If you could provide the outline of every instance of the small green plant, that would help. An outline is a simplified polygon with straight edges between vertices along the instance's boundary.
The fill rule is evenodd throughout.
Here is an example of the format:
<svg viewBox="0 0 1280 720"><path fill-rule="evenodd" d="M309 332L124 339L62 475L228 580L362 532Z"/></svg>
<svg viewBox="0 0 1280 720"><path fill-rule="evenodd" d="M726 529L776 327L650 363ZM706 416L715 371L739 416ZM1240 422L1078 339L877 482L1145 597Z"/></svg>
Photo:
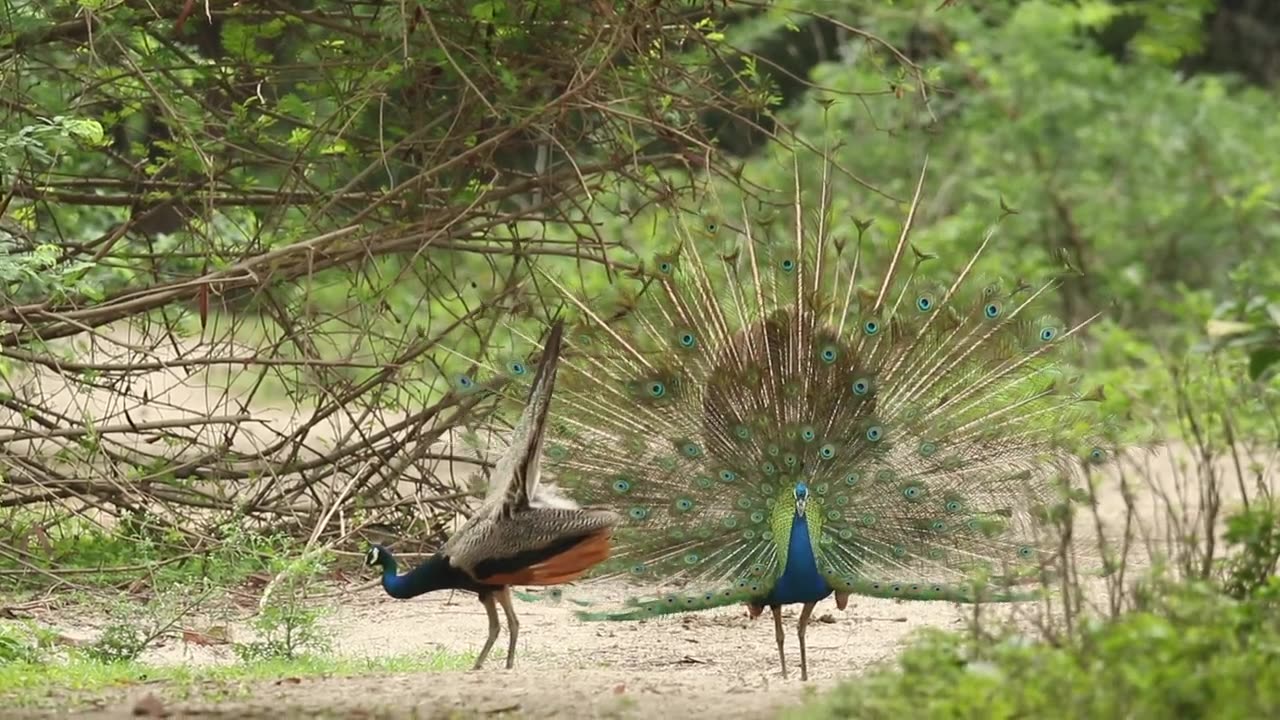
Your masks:
<svg viewBox="0 0 1280 720"><path fill-rule="evenodd" d="M1262 590L1276 589L1276 578L1280 563L1280 514L1273 503L1269 502L1261 506L1248 508L1228 518L1225 539L1238 550L1225 561L1226 575L1223 590L1230 596L1241 600L1258 595Z"/></svg>
<svg viewBox="0 0 1280 720"><path fill-rule="evenodd" d="M137 660L157 639L170 632L186 617L209 596L210 592L197 593L183 586L173 586L160 593L144 607L125 599L113 600L107 607L108 622L97 639L83 650L84 655L94 661L105 663L131 662Z"/></svg>
<svg viewBox="0 0 1280 720"><path fill-rule="evenodd" d="M1221 316L1210 320L1207 325L1207 333L1216 346L1242 349L1248 355L1248 375L1251 380L1261 380L1273 375L1280 364L1280 289L1271 286L1266 292L1261 291L1251 294L1241 290L1241 297L1236 302L1224 304L1220 311Z"/></svg>
<svg viewBox="0 0 1280 720"><path fill-rule="evenodd" d="M331 634L320 623L327 614L327 609L316 605L308 594L326 568L326 558L322 553L308 552L297 558L279 560L272 564L277 573L275 581L266 589L260 611L253 623L258 639L233 645L234 651L243 662L257 662L276 659L292 660L305 656L329 653L331 649Z"/></svg>
<svg viewBox="0 0 1280 720"><path fill-rule="evenodd" d="M105 663L129 662L138 659L155 638L149 635L136 625L126 621L115 621L106 626L100 636L90 645L84 648L84 654L93 661Z"/></svg>
<svg viewBox="0 0 1280 720"><path fill-rule="evenodd" d="M12 663L35 663L43 661L56 640L56 634L33 623L0 623L0 665Z"/></svg>

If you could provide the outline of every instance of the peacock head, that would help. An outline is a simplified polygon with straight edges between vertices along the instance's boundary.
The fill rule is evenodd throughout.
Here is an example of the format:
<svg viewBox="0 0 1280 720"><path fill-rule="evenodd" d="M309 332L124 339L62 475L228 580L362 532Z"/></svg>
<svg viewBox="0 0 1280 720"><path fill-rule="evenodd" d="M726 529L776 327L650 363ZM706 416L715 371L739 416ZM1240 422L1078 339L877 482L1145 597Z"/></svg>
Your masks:
<svg viewBox="0 0 1280 720"><path fill-rule="evenodd" d="M807 484L800 482L795 485L794 492L796 512L797 516L804 517L806 508L808 493Z"/></svg>
<svg viewBox="0 0 1280 720"><path fill-rule="evenodd" d="M364 564L366 567L379 566L383 565L387 552L385 548L379 545L373 545L366 553L364 559Z"/></svg>

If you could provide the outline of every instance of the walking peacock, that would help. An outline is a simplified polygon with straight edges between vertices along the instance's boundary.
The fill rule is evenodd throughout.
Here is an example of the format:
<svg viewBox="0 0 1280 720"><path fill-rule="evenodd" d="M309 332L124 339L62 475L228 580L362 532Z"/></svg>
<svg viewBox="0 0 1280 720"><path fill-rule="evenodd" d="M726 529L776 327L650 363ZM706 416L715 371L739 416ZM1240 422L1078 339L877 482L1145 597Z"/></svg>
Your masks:
<svg viewBox="0 0 1280 720"><path fill-rule="evenodd" d="M802 679L808 679L805 632L816 603L833 594L841 610L852 594L921 600L1012 601L1033 598L1058 556L1059 535L1049 531L1068 515L1072 481L1107 456L1091 417L1101 392L1083 393L1063 361L1083 325L1066 326L1051 313L1057 279L1034 283L983 278L974 270L991 234L963 266L947 277L927 272L928 256L907 241L924 177L898 240L875 271L859 235L855 243L831 231L830 171L823 172L817 207L805 207L798 169L786 216L740 203L741 221L702 211L675 213L671 247L638 274L640 288L609 299L584 299L547 273L578 317L566 334L566 353L546 447L548 474L561 490L580 503L612 505L622 516L612 555L591 581L624 579L648 591L615 610L580 610L585 620L633 620L744 603L753 618L770 607L784 678L787 674L780 606L802 603L798 634Z"/></svg>
<svg viewBox="0 0 1280 720"><path fill-rule="evenodd" d="M480 669L500 633L496 604L501 604L507 619L509 639L506 668L513 668L519 626L509 592L510 585L546 586L572 581L608 557L612 532L620 517L606 509L584 509L539 485L540 465L548 410L556 377L563 325L555 323L544 342L542 355L524 410L511 435L509 447L496 466L494 484L483 506L430 559L405 575L398 575L395 557L385 546L375 545L366 552L365 564L382 568L382 588L394 598L407 599L438 589L458 589L476 592L487 613L489 622L488 637L473 667Z"/></svg>

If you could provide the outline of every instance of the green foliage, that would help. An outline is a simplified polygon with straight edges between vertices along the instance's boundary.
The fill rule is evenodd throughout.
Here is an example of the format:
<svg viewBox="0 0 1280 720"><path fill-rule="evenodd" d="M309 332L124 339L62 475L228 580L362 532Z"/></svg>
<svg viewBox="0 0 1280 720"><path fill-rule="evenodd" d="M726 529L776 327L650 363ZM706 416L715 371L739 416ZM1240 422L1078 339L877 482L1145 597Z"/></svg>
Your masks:
<svg viewBox="0 0 1280 720"><path fill-rule="evenodd" d="M43 662L55 642L56 634L33 623L27 622L2 622L0 626L0 667L12 663L28 663L33 664Z"/></svg>
<svg viewBox="0 0 1280 720"><path fill-rule="evenodd" d="M276 576L275 584L268 589L260 610L252 625L259 638L247 643L236 643L233 648L238 657L245 662L280 659L291 660L308 655L321 655L331 651L331 632L320 623L328 611L308 598L308 591L327 568L324 554L311 552L295 558L282 558L271 564Z"/></svg>
<svg viewBox="0 0 1280 720"><path fill-rule="evenodd" d="M1239 599L1254 597L1270 597L1273 601L1280 600L1280 585L1277 581L1277 576L1280 572L1280 512L1272 500L1260 507L1251 507L1228 518L1225 540L1241 550L1226 561L1226 576L1223 589L1229 596Z"/></svg>
<svg viewBox="0 0 1280 720"><path fill-rule="evenodd" d="M1181 611L1181 615L1135 612L1114 623L1091 626L1080 634L1079 645L1056 647L1007 638L974 649L962 636L930 631L901 656L901 671L880 671L861 681L850 683L790 718L978 718L989 720L1008 718L1273 717L1280 709L1280 670L1276 649L1280 633L1275 621L1256 627L1257 608L1186 588L1167 600Z"/></svg>
<svg viewBox="0 0 1280 720"><path fill-rule="evenodd" d="M176 586L221 587L236 584L253 574L270 570L275 559L292 551L292 541L281 533L265 534L248 531L236 523L226 523L210 534L218 543L208 552L193 553L184 545L182 537L173 531L157 532L143 524L123 522L108 530L75 515L50 521L21 508L0 510L0 542L26 551L20 557L0 553L0 570L10 571L0 581L18 586L48 580L36 573L18 574L32 567L75 570L77 582L83 585L108 585L137 579L139 567L148 566L148 579L153 587L162 591Z"/></svg>
<svg viewBox="0 0 1280 720"><path fill-rule="evenodd" d="M108 624L94 643L85 649L85 655L91 660L104 663L131 662L139 658L154 638L150 636L134 622L117 620Z"/></svg>
<svg viewBox="0 0 1280 720"><path fill-rule="evenodd" d="M654 131L667 124L697 147L696 113L713 102L725 110L769 104L757 74L744 73L734 86L713 86L711 46L723 38L713 16L686 27L661 19L685 11L679 3L640 10L629 3L493 2L489 0L422 0L369 14L336 2L319 2L307 11L241 6L226 9L212 26L197 12L176 29L173 18L127 6L94 13L86 35L63 26L64 9L58 2L6 2L0 11L13 24L0 49L22 49L5 60L18 70L0 77L0 95L13 111L0 115L0 178L31 187L9 212L28 212L37 243L90 241L125 219L140 232L118 239L107 258L97 256L87 274L107 295L234 264L253 254L279 249L355 218L371 229L443 213L458 225L476 224L477 237L504 232L495 212L516 221L531 189L529 174L570 168L563 155L546 168L521 130L534 126L559 151L572 151L574 172L540 186L557 206L562 179L566 196L627 180L584 169L598 163L636 173L642 188L659 162L649 159L649 144L678 136ZM399 282L376 284L398 317L418 312L424 289L443 291L431 300L437 312L459 309L446 291L450 275L483 277L505 270L506 260L440 249L423 258L414 243L391 253ZM330 285L330 299L310 298L309 306L335 312L349 307L363 280L348 269L328 274L307 268L306 281ZM138 210L164 201L195 211L191 224L155 233L139 216ZM44 297L43 287L22 287L14 299L32 303ZM83 92L69 92L56 79L82 80ZM286 270L284 262L261 268L263 279ZM624 28L627 44L601 36ZM110 43L110 53L95 52L94 37ZM663 44L679 45L677 56L668 60ZM99 195L77 191L95 184L102 187ZM416 294L390 291L416 283Z"/></svg>
<svg viewBox="0 0 1280 720"><path fill-rule="evenodd" d="M1247 376L1252 380L1265 380L1275 375L1280 363L1280 268L1264 264L1262 270L1268 274L1260 278L1256 269L1247 272L1244 267L1238 275L1237 288L1232 294L1233 300L1221 306L1213 319L1207 322L1207 334L1217 347L1237 349L1248 356Z"/></svg>
<svg viewBox="0 0 1280 720"><path fill-rule="evenodd" d="M1123 2L1093 0L1080 4L1080 17L1087 26L1098 27L1105 23L1115 23L1127 18L1138 20L1140 27L1129 40L1128 47L1134 55L1148 61L1171 65L1204 49L1204 20L1220 3L1215 0L1182 0L1176 4L1155 0L1142 0Z"/></svg>
<svg viewBox="0 0 1280 720"><path fill-rule="evenodd" d="M170 632L213 593L212 589L200 590L194 586L175 585L160 589L146 604L140 604L127 596L101 601L105 606L107 621L97 638L81 651L85 658L101 663L135 662L159 639Z"/></svg>
<svg viewBox="0 0 1280 720"><path fill-rule="evenodd" d="M162 687L168 697L198 699L246 695L255 685L264 681L291 678L381 676L391 673L456 671L469 667L470 659L464 656L437 651L421 654L410 654L379 657L304 657L293 660L273 660L225 665L152 665L134 662L103 663L77 657L54 663L26 661L0 664L0 701L21 708L47 708L64 712L81 705L100 706L104 699L115 700L140 686L152 688Z"/></svg>
<svg viewBox="0 0 1280 720"><path fill-rule="evenodd" d="M1157 346L1143 330L1104 320L1092 327L1093 355L1089 379L1107 388L1102 408L1107 415L1124 419L1122 440L1138 446L1178 439L1194 444L1201 439L1220 451L1237 441L1258 442L1264 447L1280 438L1280 425L1275 410L1280 402L1280 378L1251 380L1248 373L1250 358L1238 349L1227 348L1216 351L1200 340L1184 327L1187 338L1170 348ZM1208 319L1213 306L1202 291L1195 300L1178 303L1188 319Z"/></svg>
<svg viewBox="0 0 1280 720"><path fill-rule="evenodd" d="M1139 329L1144 342L1182 341L1201 331L1179 315L1186 288L1228 291L1228 274L1242 263L1265 268L1280 268L1280 228L1273 220L1280 198L1272 161L1257 148L1280 146L1280 127L1269 120L1280 113L1280 99L1224 76L1179 77L1164 64L1170 57L1188 52L1205 3L1170 12L1158 3L1032 1L1017 3L958 3L942 12L909 12L893 5L873 4L857 17L859 27L902 48L926 36L934 53L929 74L946 93L906 79L889 87L901 98L894 102L851 101L836 92L883 92L886 79L874 47L855 42L848 52L866 53L870 62L820 64L811 75L836 102L828 112L812 100L790 107L782 115L808 141L820 147L840 143L834 154L845 168L893 198L857 187L847 176L835 176L835 230L856 236L852 219L874 220L872 234L882 238L896 236L926 152L930 162L922 207L913 232L919 247L940 256L939 265L953 266L976 248L1004 202L1018 212L1001 223L1004 242L980 266L1034 277L1069 260L1086 275L1066 286L1063 316L1080 322L1101 309L1122 326ZM1090 33L1126 12L1146 15L1139 51L1122 62L1100 53ZM748 160L746 174L778 187L777 177L790 169L768 156ZM816 193L819 165L806 163L811 191Z"/></svg>

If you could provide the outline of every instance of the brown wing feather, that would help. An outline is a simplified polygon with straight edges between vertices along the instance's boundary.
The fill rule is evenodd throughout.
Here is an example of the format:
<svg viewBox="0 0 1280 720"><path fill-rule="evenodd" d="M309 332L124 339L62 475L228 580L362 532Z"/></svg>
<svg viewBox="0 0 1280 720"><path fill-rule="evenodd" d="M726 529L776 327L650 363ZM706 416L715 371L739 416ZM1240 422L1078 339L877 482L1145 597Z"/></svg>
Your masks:
<svg viewBox="0 0 1280 720"><path fill-rule="evenodd" d="M536 493L541 463L541 453L545 437L547 417L555 383L564 321L556 321L544 341L543 351L525 408L511 438L511 446L498 471L508 473L508 483L504 494L502 514L507 517L529 507L531 496Z"/></svg>
<svg viewBox="0 0 1280 720"><path fill-rule="evenodd" d="M445 544L441 551L451 558L452 564L478 579L477 566L501 558L510 558L526 553L535 554L572 538L593 535L607 529L611 530L620 520L618 514L602 509L553 509L531 508L507 518L502 516L497 507L490 507L484 512L476 515Z"/></svg>
<svg viewBox="0 0 1280 720"><path fill-rule="evenodd" d="M611 550L612 528L607 528L586 537L581 541L565 551L517 571L496 574L478 579L482 582L495 585L519 585L546 586L570 582L580 577L596 565L608 558Z"/></svg>

